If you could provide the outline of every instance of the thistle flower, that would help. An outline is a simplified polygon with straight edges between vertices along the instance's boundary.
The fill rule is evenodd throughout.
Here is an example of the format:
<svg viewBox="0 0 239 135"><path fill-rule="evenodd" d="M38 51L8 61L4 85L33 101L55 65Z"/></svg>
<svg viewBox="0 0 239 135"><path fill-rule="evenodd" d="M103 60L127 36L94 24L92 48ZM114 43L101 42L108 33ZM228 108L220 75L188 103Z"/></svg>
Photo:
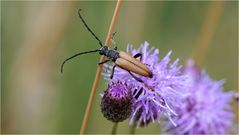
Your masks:
<svg viewBox="0 0 239 135"><path fill-rule="evenodd" d="M178 125L177 127L173 127L169 122L166 128L170 133L179 134L225 134L230 132L233 126L233 114L230 106L230 102L232 98L233 94L232 92L224 92L223 85L225 81L224 80L216 81L212 80L206 73L204 69L201 74L195 65L194 65L193 61L189 61L185 69L185 74L189 75L192 81L192 85L188 89L189 94L183 99L183 105L178 109L179 115L175 119Z"/></svg>
<svg viewBox="0 0 239 135"><path fill-rule="evenodd" d="M129 118L130 115L132 111L132 107L133 103L131 91L128 89L126 84L121 82L115 82L117 83L111 82L113 83L109 84L107 89L104 93L101 103L101 110L104 116L104 117L113 122L120 122L128 118Z"/></svg>
<svg viewBox="0 0 239 135"><path fill-rule="evenodd" d="M130 89L133 94L134 102L133 111L130 117L130 126L137 120L137 126L144 125L145 127L148 123L156 121L155 119L160 123L161 116L165 116L172 120L171 117L177 115L173 108L177 108L180 104L183 94L183 90L187 87L188 81L187 77L180 72L181 66L178 66L178 59L171 64L169 64L170 60L171 51L161 60L158 58L159 50L152 47L150 48L148 42L143 43L138 49L133 49L132 45L128 45L126 51L133 56L138 53L142 53L142 62L147 65L153 74L153 78L148 78L132 73L136 76L142 79L143 83L136 80L126 71L124 69L118 68L115 69L114 78L110 79L111 70L109 70L113 65L104 65L104 78L110 83L116 81L122 81L126 83L130 88Z"/></svg>

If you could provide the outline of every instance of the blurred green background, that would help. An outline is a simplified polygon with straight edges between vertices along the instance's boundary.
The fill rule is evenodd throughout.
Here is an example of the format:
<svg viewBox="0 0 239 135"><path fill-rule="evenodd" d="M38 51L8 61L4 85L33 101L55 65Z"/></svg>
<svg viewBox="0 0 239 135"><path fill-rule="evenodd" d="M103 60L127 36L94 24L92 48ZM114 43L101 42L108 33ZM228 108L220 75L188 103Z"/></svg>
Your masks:
<svg viewBox="0 0 239 135"><path fill-rule="evenodd" d="M91 54L79 57L66 64L64 74L60 74L60 66L62 61L66 58L78 52L95 49L99 46L95 40L84 27L77 15L78 8L84 9L82 13L88 24L104 43L106 37L115 6L116 1L96 2L32 2L28 1L22 2L17 2L1 1L1 94L1 133L79 133L80 129L99 59L99 54ZM173 50L172 60L179 58L182 65L185 61L188 57L194 57L197 59L203 58L201 67L205 68L212 78L218 80L224 78L228 81L225 85L225 90L238 90L238 1L222 2L168 2L164 1L144 2L129 2L123 1L115 31L117 31L115 39L118 45L119 50L125 50L127 44L130 43L137 47L146 40L153 46L159 48L161 52L159 57L162 58L168 51ZM104 118L100 111L100 95L106 87L106 82L101 79L90 117L86 133L110 133L112 124ZM136 133L160 133L160 125L156 124L151 124L146 128L136 129ZM118 133L129 133L128 119L124 122L119 124ZM208 46L205 53L198 53L204 40ZM234 111L237 112L238 106L234 103ZM210 22L214 15L215 19Z"/></svg>

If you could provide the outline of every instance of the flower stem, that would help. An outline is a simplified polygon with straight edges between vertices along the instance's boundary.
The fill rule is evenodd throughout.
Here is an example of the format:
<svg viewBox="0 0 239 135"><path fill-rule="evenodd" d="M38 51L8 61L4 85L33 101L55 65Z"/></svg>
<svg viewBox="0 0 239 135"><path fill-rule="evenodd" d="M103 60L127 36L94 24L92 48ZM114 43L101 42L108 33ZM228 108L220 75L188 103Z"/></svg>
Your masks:
<svg viewBox="0 0 239 135"><path fill-rule="evenodd" d="M133 135L135 134L136 128L136 122L135 120L132 126L130 126L130 134Z"/></svg>
<svg viewBox="0 0 239 135"><path fill-rule="evenodd" d="M80 131L80 134L84 134L89 118L89 117L91 110L94 98L96 94L96 90L98 86L100 78L100 76L102 71L102 67L103 66L99 65L96 72L95 79L93 83L90 96L88 102L84 117ZM111 22L107 36L105 43L105 46L109 46L110 41L111 37L112 34L114 29L117 18L119 13L119 9L121 4L121 0L118 0L117 3L112 20L111 21ZM104 60L104 56L101 56L100 58L100 62Z"/></svg>
<svg viewBox="0 0 239 135"><path fill-rule="evenodd" d="M117 133L118 122L115 122L113 126L111 134L114 135Z"/></svg>

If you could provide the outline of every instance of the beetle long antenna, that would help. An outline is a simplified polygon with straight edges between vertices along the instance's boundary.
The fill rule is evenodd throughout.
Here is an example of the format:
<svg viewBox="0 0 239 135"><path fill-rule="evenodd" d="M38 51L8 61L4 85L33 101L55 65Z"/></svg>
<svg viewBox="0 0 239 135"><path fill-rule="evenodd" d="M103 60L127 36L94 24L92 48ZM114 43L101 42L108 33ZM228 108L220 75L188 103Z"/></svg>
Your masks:
<svg viewBox="0 0 239 135"><path fill-rule="evenodd" d="M99 51L98 49L96 50L95 50L83 52L78 53L70 57L63 61L62 65L61 66L61 73L63 73L63 68L65 63L73 58L78 56L81 55L89 53L91 53Z"/></svg>
<svg viewBox="0 0 239 135"><path fill-rule="evenodd" d="M94 36L96 40L98 40L99 43L101 47L103 46L102 42L100 40L95 34L89 27L86 23L84 19L83 18L80 13L81 9L79 9L78 12L78 14L80 18L84 25L90 33Z"/></svg>

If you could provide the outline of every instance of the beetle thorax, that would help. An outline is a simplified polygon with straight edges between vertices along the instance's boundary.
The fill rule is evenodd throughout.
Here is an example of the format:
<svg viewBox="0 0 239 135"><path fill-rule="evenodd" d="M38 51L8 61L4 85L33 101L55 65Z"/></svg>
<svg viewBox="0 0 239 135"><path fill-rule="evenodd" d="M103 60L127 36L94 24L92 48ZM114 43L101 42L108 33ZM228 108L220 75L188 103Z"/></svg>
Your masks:
<svg viewBox="0 0 239 135"><path fill-rule="evenodd" d="M109 47L106 46L104 46L100 48L99 53L100 55L104 55L109 59L113 61L115 61L118 57L119 59L119 53L115 50L111 50L107 48Z"/></svg>
<svg viewBox="0 0 239 135"><path fill-rule="evenodd" d="M107 58L113 61L114 63L116 60L117 59L121 56L119 56L119 52L118 52L115 50L108 50L107 55L106 53Z"/></svg>

